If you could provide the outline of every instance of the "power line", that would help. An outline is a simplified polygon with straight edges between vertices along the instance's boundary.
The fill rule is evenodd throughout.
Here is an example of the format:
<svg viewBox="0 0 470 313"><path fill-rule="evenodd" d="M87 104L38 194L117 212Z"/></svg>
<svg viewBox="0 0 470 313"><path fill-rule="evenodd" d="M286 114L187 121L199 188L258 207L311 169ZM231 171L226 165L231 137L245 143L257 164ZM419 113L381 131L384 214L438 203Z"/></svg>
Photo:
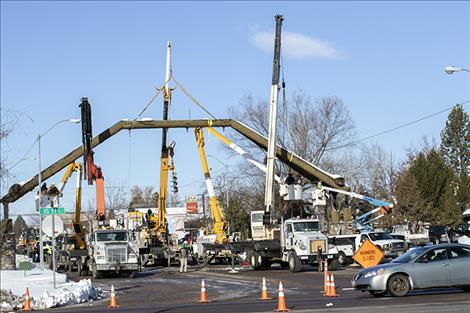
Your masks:
<svg viewBox="0 0 470 313"><path fill-rule="evenodd" d="M426 116L398 126L375 134L359 139L346 144L330 148L325 150L325 151L329 151L338 149L353 145L359 142L374 138L400 129L411 125L422 121L443 113L449 111L455 107L453 106L450 107L442 110ZM468 100L461 103L456 103L462 105L463 105L470 102L470 100Z"/></svg>

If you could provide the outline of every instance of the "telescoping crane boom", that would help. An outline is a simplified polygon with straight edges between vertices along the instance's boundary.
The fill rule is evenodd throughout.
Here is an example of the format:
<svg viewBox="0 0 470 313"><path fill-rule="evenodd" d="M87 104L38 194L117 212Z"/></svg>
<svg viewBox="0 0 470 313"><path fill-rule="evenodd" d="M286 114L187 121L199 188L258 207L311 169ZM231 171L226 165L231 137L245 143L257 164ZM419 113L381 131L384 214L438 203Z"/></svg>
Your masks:
<svg viewBox="0 0 470 313"><path fill-rule="evenodd" d="M166 214L166 204L168 184L168 171L173 170L173 166L169 162L169 155L173 157L173 145L167 146L167 140L168 128L162 128L161 156L160 163L160 183L158 205L158 212L156 218L157 219L151 218L151 224L155 223L154 230L156 231L157 237L166 236L167 231ZM166 67L165 84L163 92L163 116L162 120L168 120L168 112L171 99L171 90L168 83L171 77L171 44L168 40L167 44Z"/></svg>
<svg viewBox="0 0 470 313"><path fill-rule="evenodd" d="M217 235L216 238L216 243L222 243L227 239L228 224L225 219L218 200L217 199L215 193L214 188L210 174L204 147L204 134L202 128L195 128L195 133L196 141L204 175L206 185L209 196L209 204L211 212L213 223L213 228L212 232Z"/></svg>
<svg viewBox="0 0 470 313"><path fill-rule="evenodd" d="M92 128L91 107L87 97L81 98L81 104L79 105L81 109L82 132L83 150L84 173L87 179L88 184L92 186L95 181L96 189L96 215L100 224L104 224L106 211L105 211L104 188L104 177L101 168L94 163L94 154L92 144Z"/></svg>

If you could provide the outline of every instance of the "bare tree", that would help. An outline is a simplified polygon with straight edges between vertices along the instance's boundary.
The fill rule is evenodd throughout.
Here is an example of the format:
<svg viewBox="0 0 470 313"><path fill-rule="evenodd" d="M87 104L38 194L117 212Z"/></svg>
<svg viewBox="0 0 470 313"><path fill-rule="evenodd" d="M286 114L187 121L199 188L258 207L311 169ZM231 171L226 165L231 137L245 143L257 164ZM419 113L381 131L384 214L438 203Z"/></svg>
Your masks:
<svg viewBox="0 0 470 313"><path fill-rule="evenodd" d="M126 186L121 182L111 180L108 180L110 186L106 188L106 192L107 208L110 210L115 210L124 209L128 207L129 201L127 195Z"/></svg>
<svg viewBox="0 0 470 313"><path fill-rule="evenodd" d="M157 207L158 203L158 193L153 191L153 186L138 187L140 186L134 186L131 190L131 194L130 207L133 208L141 207L148 208L153 208Z"/></svg>
<svg viewBox="0 0 470 313"><path fill-rule="evenodd" d="M325 97L314 102L304 91L300 90L294 93L287 109L288 113L288 119L281 116L278 131L278 143L292 150L301 157L317 165L321 165L324 157L331 151L337 152L348 147L339 147L341 143L353 140L356 135L355 127L348 109L339 97ZM251 95L243 96L238 107L230 107L228 111L230 117L241 121L265 136L268 131L268 102L260 98L256 103ZM237 144L245 148L253 155L265 156L258 152L259 148L240 135L233 134Z"/></svg>

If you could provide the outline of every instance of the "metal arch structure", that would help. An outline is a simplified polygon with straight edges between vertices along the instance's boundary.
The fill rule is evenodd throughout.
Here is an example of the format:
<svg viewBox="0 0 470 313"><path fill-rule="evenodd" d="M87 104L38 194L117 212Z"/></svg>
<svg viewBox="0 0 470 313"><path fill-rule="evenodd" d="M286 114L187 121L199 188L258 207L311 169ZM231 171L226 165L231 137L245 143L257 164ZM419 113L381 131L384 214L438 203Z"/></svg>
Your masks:
<svg viewBox="0 0 470 313"><path fill-rule="evenodd" d="M249 127L238 121L230 119L215 119L211 120L204 119L200 120L151 120L135 121L123 120L119 121L93 138L91 144L93 148L98 146L111 137L117 134L122 130L165 128L189 128L220 127L224 128L229 127L233 129L254 143L262 149L266 151L268 145L267 138ZM277 144L276 153L277 158L304 177L308 179L314 183L320 181L326 186L343 190L349 190L342 176L332 174L327 172L278 145ZM0 199L0 202L6 207L34 189L38 184L38 174L22 184L15 184L10 188L9 192ZM83 156L83 146L80 146L69 153L45 169L41 173L42 179L45 180L51 177L78 159Z"/></svg>

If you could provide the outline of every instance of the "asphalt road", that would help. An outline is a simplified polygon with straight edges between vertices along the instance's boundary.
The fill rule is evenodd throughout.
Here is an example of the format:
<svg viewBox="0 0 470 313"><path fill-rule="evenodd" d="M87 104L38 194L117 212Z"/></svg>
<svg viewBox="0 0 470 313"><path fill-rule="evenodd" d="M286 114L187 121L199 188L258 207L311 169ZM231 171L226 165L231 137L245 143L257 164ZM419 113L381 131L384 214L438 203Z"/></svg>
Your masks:
<svg viewBox="0 0 470 313"><path fill-rule="evenodd" d="M276 297L279 281L283 282L287 307L297 312L400 312L470 312L470 293L464 293L458 289L439 289L411 292L408 296L401 298L387 297L377 298L367 293L357 292L351 289L350 281L359 268L346 268L334 272L336 285L340 296L336 298L323 297L323 274L307 267L305 272L293 273L286 270L277 269L268 271L258 271L244 270L231 274L224 265L208 269L198 268L190 268L190 272L182 274L178 273L176 268L165 268L147 269L134 279L110 277L93 281L94 285L102 288L107 296L112 283L116 290L119 307L116 312L233 312L271 312L277 307L277 300L260 301L262 276L267 278L269 296ZM100 312L107 310L108 300L100 300L90 303L63 308L49 309L54 312ZM205 280L209 304L198 304L201 279Z"/></svg>

